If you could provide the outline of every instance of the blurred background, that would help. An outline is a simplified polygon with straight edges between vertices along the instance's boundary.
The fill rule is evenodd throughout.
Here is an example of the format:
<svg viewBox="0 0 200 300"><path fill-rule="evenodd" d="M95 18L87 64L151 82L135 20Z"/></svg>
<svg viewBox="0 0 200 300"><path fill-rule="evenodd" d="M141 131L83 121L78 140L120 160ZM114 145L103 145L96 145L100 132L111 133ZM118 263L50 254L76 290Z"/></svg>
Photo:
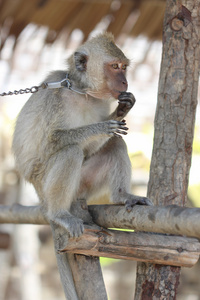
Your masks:
<svg viewBox="0 0 200 300"><path fill-rule="evenodd" d="M128 71L129 90L136 96L136 103L126 119L129 127L129 134L125 137L128 147L133 169L132 187L134 193L140 195L146 194L153 141L153 125L157 99L157 93L162 47L162 26L165 8L165 1L159 0L84 0L0 0L0 93L28 88L40 84L51 70L66 69L66 58L83 42L89 37L106 30L113 33L117 44L131 61L131 65ZM9 225L5 224L0 226L0 300L31 300L35 299L64 300L64 296L58 275L51 233L48 226L26 225ZM0 97L0 204L9 205L17 202L26 205L33 205L38 204L37 196L30 185L21 181L16 171L11 149L12 135L17 114L30 96L29 94ZM133 300L135 281L135 262L106 259L102 259L103 272L106 286L110 300ZM188 198L188 206L200 206L200 178L199 174L200 160L200 121L198 108L197 113ZM198 263L191 269L183 269L177 299L200 300L199 276L200 268Z"/></svg>

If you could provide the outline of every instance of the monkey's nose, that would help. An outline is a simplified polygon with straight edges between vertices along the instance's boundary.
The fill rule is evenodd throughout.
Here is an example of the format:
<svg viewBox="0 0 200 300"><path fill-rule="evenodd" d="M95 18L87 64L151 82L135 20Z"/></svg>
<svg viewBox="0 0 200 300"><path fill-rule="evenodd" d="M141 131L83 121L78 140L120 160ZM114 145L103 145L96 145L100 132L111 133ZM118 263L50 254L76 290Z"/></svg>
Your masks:
<svg viewBox="0 0 200 300"><path fill-rule="evenodd" d="M126 88L127 91L128 85L127 81L122 81L123 86Z"/></svg>

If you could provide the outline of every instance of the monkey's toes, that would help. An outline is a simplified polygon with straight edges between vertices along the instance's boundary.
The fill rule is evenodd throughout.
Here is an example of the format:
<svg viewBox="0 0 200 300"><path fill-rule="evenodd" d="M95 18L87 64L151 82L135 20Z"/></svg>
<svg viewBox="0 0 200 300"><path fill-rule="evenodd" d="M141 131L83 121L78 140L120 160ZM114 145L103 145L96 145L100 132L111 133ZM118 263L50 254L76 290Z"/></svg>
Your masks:
<svg viewBox="0 0 200 300"><path fill-rule="evenodd" d="M82 235L84 230L83 220L81 220L81 219L71 215L72 214L67 213L63 213L62 216L57 217L52 220L55 223L60 226L69 233L69 236L73 238L76 238Z"/></svg>
<svg viewBox="0 0 200 300"><path fill-rule="evenodd" d="M133 196L133 199L130 199L125 202L125 207L128 212L130 212L135 205L140 205L153 206L153 204L151 200L149 198L145 197Z"/></svg>
<svg viewBox="0 0 200 300"><path fill-rule="evenodd" d="M76 238L82 235L84 231L84 227L83 222L81 219L76 218L76 221L71 223L72 224L68 224L67 229L69 233L70 237L75 238Z"/></svg>

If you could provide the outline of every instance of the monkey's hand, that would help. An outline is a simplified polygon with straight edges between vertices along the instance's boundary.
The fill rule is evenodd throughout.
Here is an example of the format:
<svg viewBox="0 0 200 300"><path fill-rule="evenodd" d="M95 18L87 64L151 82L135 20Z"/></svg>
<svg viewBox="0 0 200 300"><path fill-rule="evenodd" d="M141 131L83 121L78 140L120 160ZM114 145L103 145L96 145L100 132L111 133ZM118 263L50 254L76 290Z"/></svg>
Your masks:
<svg viewBox="0 0 200 300"><path fill-rule="evenodd" d="M128 127L126 127L126 121L124 120L120 121L112 120L108 120L110 121L106 121L98 124L101 124L105 126L104 131L106 133L111 136L115 136L126 135L127 133Z"/></svg>
<svg viewBox="0 0 200 300"><path fill-rule="evenodd" d="M119 100L117 110L117 117L119 117L124 118L126 115L128 113L135 103L135 98L132 93L127 92L123 92L119 95L118 100Z"/></svg>
<svg viewBox="0 0 200 300"><path fill-rule="evenodd" d="M125 201L125 207L128 212L130 212L135 205L142 205L153 206L153 205L152 201L148 198L147 197L143 197L132 195L131 196L131 197Z"/></svg>
<svg viewBox="0 0 200 300"><path fill-rule="evenodd" d="M83 224L83 220L80 219L72 215L68 212L66 210L66 213L61 213L57 215L56 216L55 218L51 218L51 221L64 228L68 232L70 237L76 237L76 238L83 234L84 228Z"/></svg>

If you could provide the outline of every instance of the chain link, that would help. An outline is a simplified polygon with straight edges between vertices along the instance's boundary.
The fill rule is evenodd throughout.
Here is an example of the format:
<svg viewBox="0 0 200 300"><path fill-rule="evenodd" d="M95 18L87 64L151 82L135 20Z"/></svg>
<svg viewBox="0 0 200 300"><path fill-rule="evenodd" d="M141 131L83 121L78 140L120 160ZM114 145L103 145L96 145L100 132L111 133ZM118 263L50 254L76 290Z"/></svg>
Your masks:
<svg viewBox="0 0 200 300"><path fill-rule="evenodd" d="M46 88L42 85L38 86L34 86L30 88L21 89L19 90L14 90L14 92L9 91L9 92L6 93L6 92L0 94L0 96L8 96L21 94L34 93L39 92L37 91L41 88Z"/></svg>

